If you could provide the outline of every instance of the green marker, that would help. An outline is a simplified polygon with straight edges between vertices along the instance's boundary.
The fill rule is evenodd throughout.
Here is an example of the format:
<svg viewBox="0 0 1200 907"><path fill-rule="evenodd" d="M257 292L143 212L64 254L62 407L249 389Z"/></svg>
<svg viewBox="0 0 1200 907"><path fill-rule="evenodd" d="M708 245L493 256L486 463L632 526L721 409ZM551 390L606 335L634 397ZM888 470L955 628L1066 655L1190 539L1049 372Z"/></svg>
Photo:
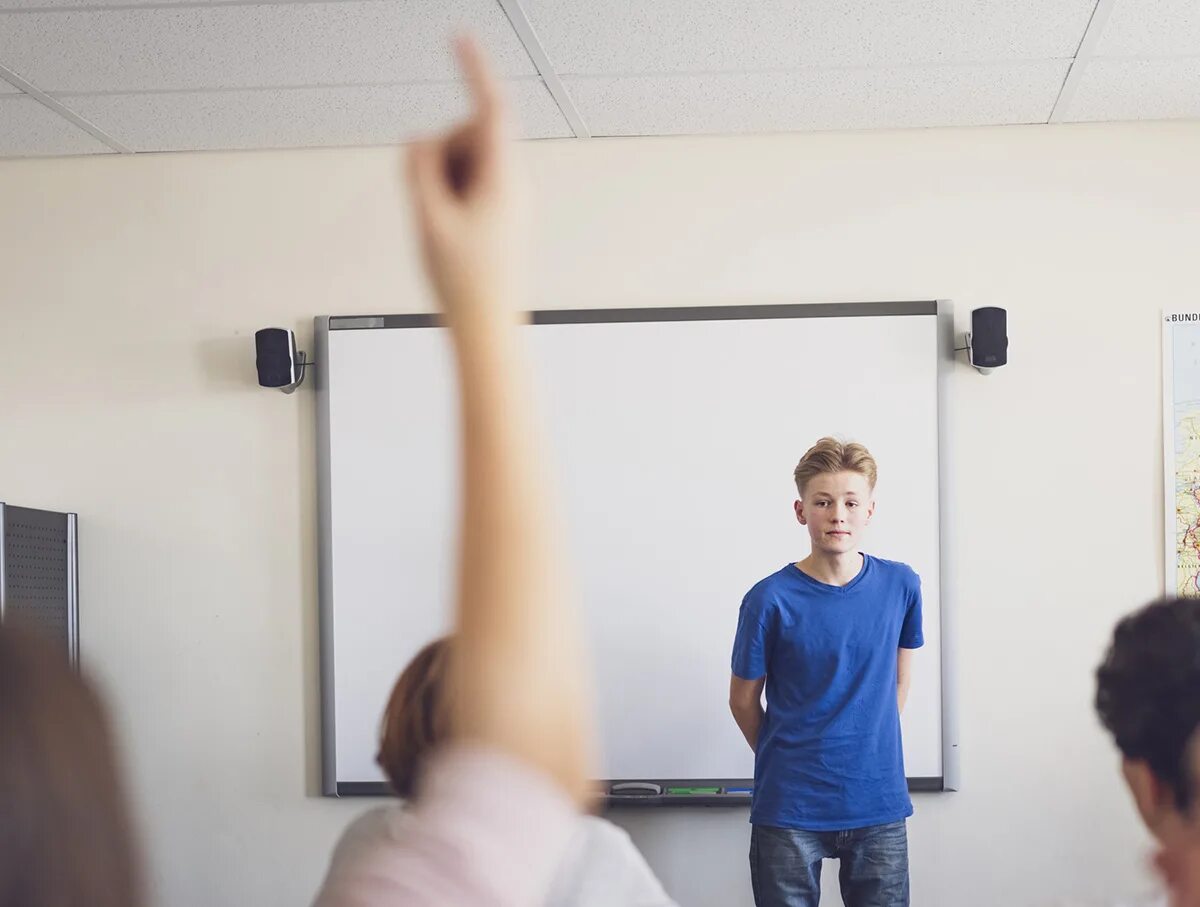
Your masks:
<svg viewBox="0 0 1200 907"><path fill-rule="evenodd" d="M720 793L720 787L667 787L667 795L715 795Z"/></svg>

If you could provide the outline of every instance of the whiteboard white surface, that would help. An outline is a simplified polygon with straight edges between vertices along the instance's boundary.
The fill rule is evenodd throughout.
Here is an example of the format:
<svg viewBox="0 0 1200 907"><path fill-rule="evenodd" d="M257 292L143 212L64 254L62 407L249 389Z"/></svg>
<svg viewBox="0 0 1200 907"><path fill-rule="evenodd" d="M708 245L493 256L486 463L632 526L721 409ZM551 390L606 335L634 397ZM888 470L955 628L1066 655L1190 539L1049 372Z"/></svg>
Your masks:
<svg viewBox="0 0 1200 907"><path fill-rule="evenodd" d="M915 658L912 690L903 720L906 769L910 778L941 778L943 761L938 515L938 326L936 314L860 315L848 304L841 316L532 325L525 329L568 531L596 684L604 779L732 779L752 777L754 759L728 713L729 656L741 597L757 580L808 553L807 533L794 519L791 469L816 438L828 433L865 442L879 462L878 504L865 550L913 565L923 580L925 645ZM325 683L326 785L382 781L374 759L380 715L394 679L413 653L450 627L458 492L457 413L447 335L435 326L328 330L321 398L326 426L322 645Z"/></svg>

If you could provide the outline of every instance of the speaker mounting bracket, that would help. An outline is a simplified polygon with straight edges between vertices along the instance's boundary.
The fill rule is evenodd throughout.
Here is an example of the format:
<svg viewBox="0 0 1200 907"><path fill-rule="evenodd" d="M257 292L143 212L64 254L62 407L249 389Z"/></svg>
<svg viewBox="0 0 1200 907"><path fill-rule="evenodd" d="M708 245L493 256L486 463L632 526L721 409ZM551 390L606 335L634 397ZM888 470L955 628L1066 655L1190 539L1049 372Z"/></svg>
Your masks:
<svg viewBox="0 0 1200 907"><path fill-rule="evenodd" d="M307 355L303 350L298 350L296 354L297 380L290 384L279 388L284 394L291 394L303 384L306 373L307 366L315 364L307 359Z"/></svg>

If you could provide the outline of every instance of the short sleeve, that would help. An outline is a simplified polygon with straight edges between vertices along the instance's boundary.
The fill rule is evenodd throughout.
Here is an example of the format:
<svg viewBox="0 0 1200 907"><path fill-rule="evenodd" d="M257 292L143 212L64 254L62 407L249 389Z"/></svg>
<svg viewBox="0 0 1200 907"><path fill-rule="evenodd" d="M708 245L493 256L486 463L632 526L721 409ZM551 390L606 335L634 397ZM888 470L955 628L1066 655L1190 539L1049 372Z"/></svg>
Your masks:
<svg viewBox="0 0 1200 907"><path fill-rule="evenodd" d="M906 607L904 619L901 630L899 644L899 648L914 649L922 647L924 643L922 616L922 598L920 577L910 569L906 584Z"/></svg>
<svg viewBox="0 0 1200 907"><path fill-rule="evenodd" d="M757 589L751 590L742 601L732 655L732 673L743 680L757 680L767 674L767 654L770 650L770 625L768 604Z"/></svg>

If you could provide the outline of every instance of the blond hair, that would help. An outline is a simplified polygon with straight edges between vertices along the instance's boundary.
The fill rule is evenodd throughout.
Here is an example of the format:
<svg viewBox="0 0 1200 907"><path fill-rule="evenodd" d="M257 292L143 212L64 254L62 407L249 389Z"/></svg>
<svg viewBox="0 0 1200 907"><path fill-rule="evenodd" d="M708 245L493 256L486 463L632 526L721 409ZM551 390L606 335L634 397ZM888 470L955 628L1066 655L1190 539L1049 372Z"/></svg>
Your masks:
<svg viewBox="0 0 1200 907"><path fill-rule="evenodd" d="M833 437L823 437L806 452L794 470L794 477L798 492L803 499L805 485L816 475L843 472L855 472L866 478L871 489L875 487L877 476L877 463L863 444L843 442Z"/></svg>

